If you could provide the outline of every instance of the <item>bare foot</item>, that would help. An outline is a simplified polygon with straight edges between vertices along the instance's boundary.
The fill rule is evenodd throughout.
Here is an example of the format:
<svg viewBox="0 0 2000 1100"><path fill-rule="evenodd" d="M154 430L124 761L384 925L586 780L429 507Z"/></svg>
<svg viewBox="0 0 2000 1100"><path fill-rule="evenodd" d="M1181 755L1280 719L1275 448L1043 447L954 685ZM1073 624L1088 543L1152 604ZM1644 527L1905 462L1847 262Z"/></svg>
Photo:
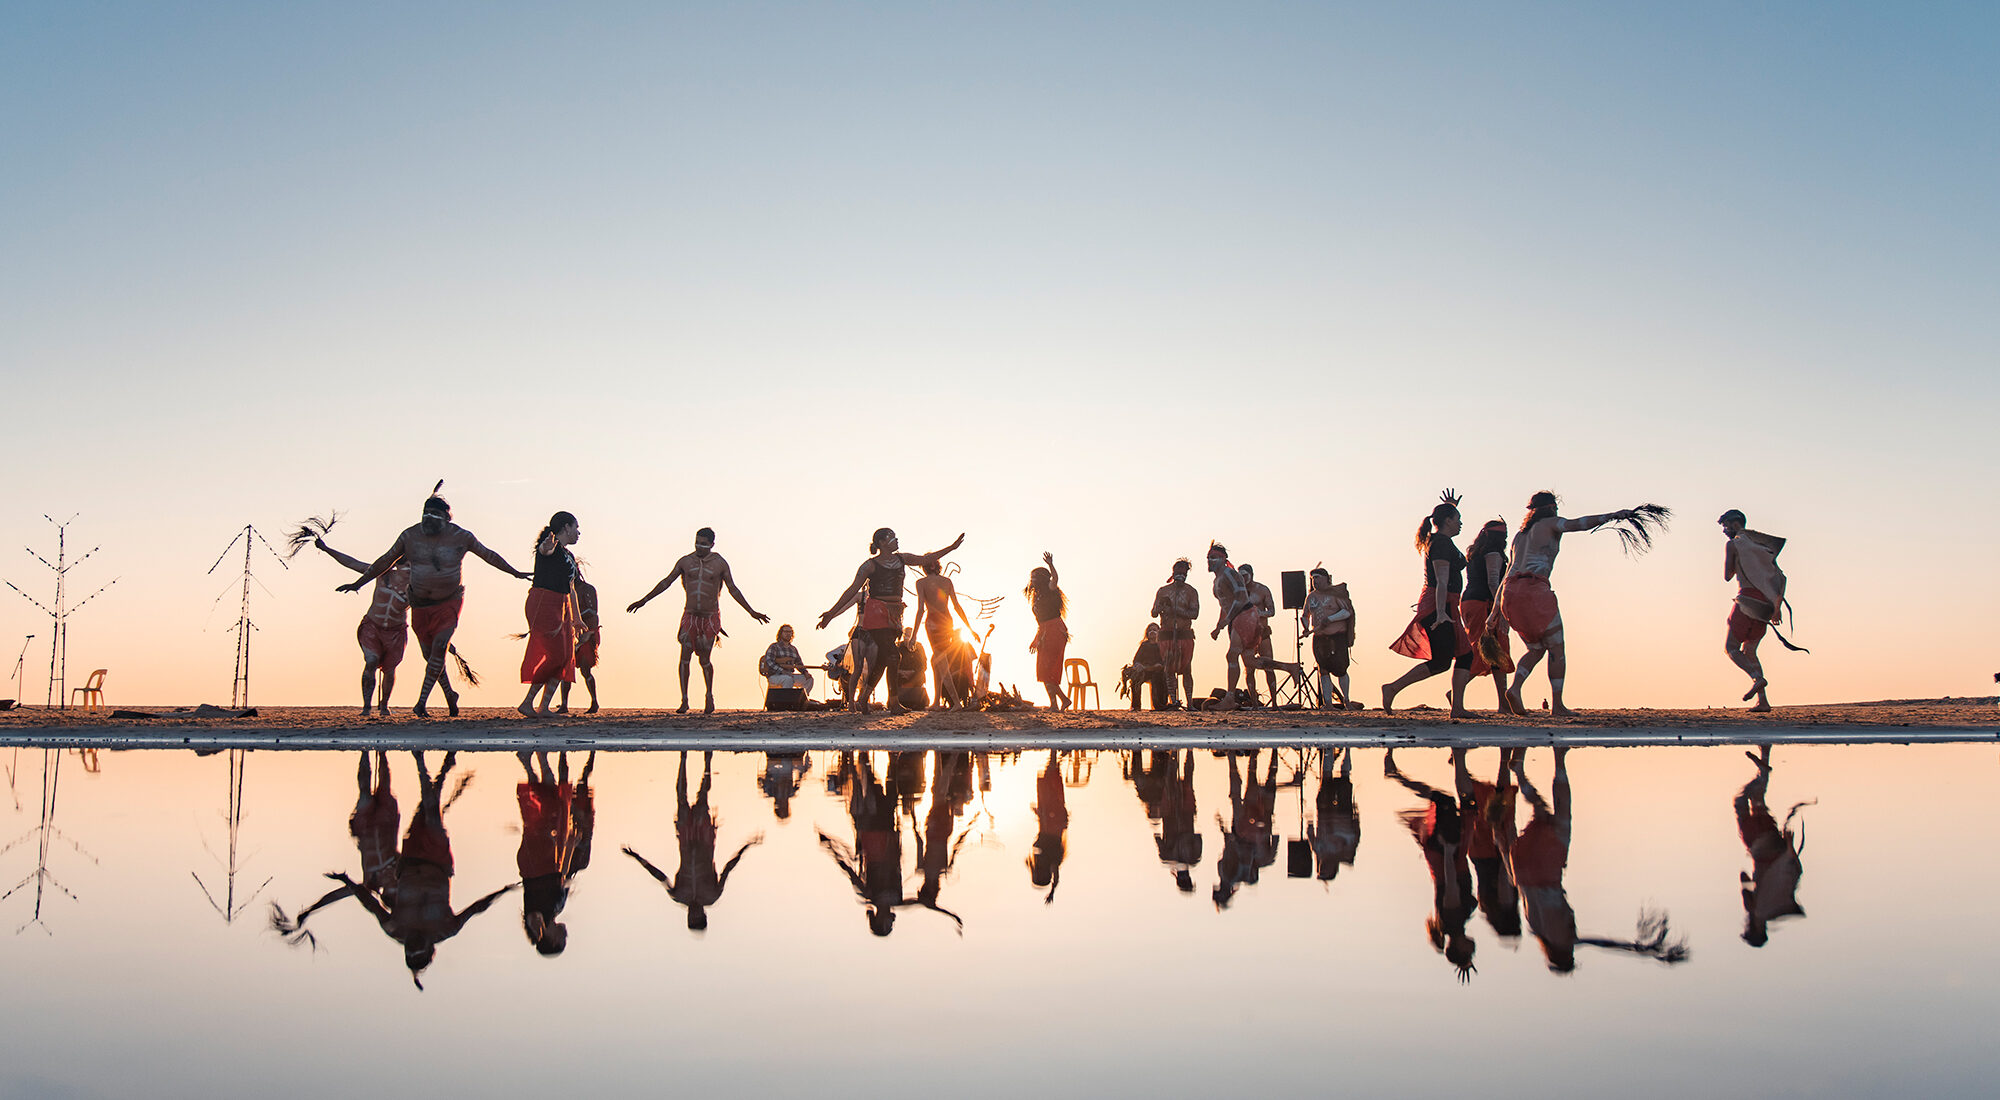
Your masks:
<svg viewBox="0 0 2000 1100"><path fill-rule="evenodd" d="M1513 713L1520 716L1525 716L1529 713L1521 697L1519 687L1512 687L1506 693L1506 697Z"/></svg>
<svg viewBox="0 0 2000 1100"><path fill-rule="evenodd" d="M1476 717L1475 713L1455 706L1450 713L1450 717L1457 719L1470 719Z"/></svg>
<svg viewBox="0 0 2000 1100"><path fill-rule="evenodd" d="M593 714L598 713L599 707L597 703L593 701L586 711L585 714Z"/></svg>
<svg viewBox="0 0 2000 1100"><path fill-rule="evenodd" d="M1572 717L1576 716L1576 712L1565 706L1554 706L1551 710L1551 714L1556 717Z"/></svg>
<svg viewBox="0 0 2000 1100"><path fill-rule="evenodd" d="M1384 684L1382 688L1382 709L1384 712L1393 713L1393 700L1396 694L1391 685Z"/></svg>
<svg viewBox="0 0 2000 1100"><path fill-rule="evenodd" d="M1754 713L1769 713L1772 709L1771 705L1765 700L1759 700L1756 704L1749 708L1749 712Z"/></svg>
<svg viewBox="0 0 2000 1100"><path fill-rule="evenodd" d="M1742 701L1748 702L1759 695L1767 686L1767 681L1761 678L1754 679L1751 687L1742 697Z"/></svg>
<svg viewBox="0 0 2000 1100"><path fill-rule="evenodd" d="M685 697L675 712L678 714L687 714L689 711L689 704Z"/></svg>
<svg viewBox="0 0 2000 1100"><path fill-rule="evenodd" d="M535 712L531 705L524 702L517 707L517 711L525 717L533 717Z"/></svg>
<svg viewBox="0 0 2000 1100"><path fill-rule="evenodd" d="M448 689L444 691L447 707L448 717L457 717L459 713L459 694Z"/></svg>
<svg viewBox="0 0 2000 1100"><path fill-rule="evenodd" d="M413 706L411 713L415 717L428 719L430 716L426 704L422 701L419 702Z"/></svg>
<svg viewBox="0 0 2000 1100"><path fill-rule="evenodd" d="M365 718L371 717L372 712L372 705L364 705L361 709L361 715Z"/></svg>
<svg viewBox="0 0 2000 1100"><path fill-rule="evenodd" d="M715 707L713 696L706 697L704 708L702 712L704 716L711 715L714 713Z"/></svg>

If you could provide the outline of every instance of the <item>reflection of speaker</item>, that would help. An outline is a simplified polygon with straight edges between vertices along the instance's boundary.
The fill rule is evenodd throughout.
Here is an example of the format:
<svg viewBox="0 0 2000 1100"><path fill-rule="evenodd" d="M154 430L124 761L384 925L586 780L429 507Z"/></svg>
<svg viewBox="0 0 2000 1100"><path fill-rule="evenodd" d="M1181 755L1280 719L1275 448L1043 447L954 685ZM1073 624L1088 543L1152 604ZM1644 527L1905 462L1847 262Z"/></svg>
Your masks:
<svg viewBox="0 0 2000 1100"><path fill-rule="evenodd" d="M1306 575L1305 571L1286 571L1281 574L1281 584L1284 610L1301 610L1305 605L1307 589Z"/></svg>

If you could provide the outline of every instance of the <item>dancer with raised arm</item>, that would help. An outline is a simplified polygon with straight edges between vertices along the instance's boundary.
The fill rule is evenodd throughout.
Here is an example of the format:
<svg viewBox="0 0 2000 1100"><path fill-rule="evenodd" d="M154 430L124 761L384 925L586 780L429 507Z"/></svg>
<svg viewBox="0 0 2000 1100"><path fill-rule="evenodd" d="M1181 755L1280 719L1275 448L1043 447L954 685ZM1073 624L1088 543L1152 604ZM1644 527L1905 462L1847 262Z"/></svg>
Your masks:
<svg viewBox="0 0 2000 1100"><path fill-rule="evenodd" d="M411 571L406 563L398 562L376 579L370 607L357 628L357 640L365 661L361 676L362 717L370 718L378 670L381 684L379 715L387 718L397 668L404 657L408 634L407 622ZM321 533L312 537L312 544L337 562L358 574L367 572L369 564L328 546ZM455 715L457 696L446 680L443 689Z"/></svg>
<svg viewBox="0 0 2000 1100"><path fill-rule="evenodd" d="M1655 503L1615 512L1566 519L1557 514L1558 497L1546 490L1532 494L1524 520L1512 543L1513 561L1494 610L1489 614L1489 627L1503 620L1522 638L1527 650L1517 667L1508 695L1516 713L1526 713L1520 695L1527 679L1546 654L1553 715L1574 715L1563 701L1566 660L1565 638L1559 604L1550 579L1563 534L1609 527L1617 533L1628 554L1649 549L1656 529L1664 529L1672 511Z"/></svg>
<svg viewBox="0 0 2000 1100"><path fill-rule="evenodd" d="M438 493L442 480L422 505L422 522L401 532L391 547L352 582L335 590L352 593L402 562L410 568L409 601L410 623L426 661L425 678L412 714L428 718L427 701L434 686L445 676L445 662L463 605L462 562L469 553L499 570L522 580L533 580L533 575L512 567L502 556L484 545L470 532L452 523L450 506ZM457 716L457 699L447 685L445 691L449 715Z"/></svg>
<svg viewBox="0 0 2000 1100"><path fill-rule="evenodd" d="M932 669L938 701L942 706L963 709L971 703L971 652L958 633L952 619L954 612L970 631L977 633L961 604L952 581L944 573L941 565L922 565L923 574L914 584L919 609L911 628L924 627L930 642Z"/></svg>
<svg viewBox="0 0 2000 1100"><path fill-rule="evenodd" d="M1046 551L1043 556L1044 566L1033 568L1023 592L1030 602L1037 625L1036 635L1029 648L1036 654L1036 676L1047 692L1050 708L1058 710L1068 709L1075 704L1063 688L1062 679L1069 634L1065 620L1067 608L1066 596L1061 589L1052 553Z"/></svg>
<svg viewBox="0 0 2000 1100"><path fill-rule="evenodd" d="M559 684L566 691L575 678L576 627L575 589L578 573L574 554L568 549L580 538L580 527L575 515L561 510L553 515L536 539L533 581L524 608L527 625L521 681L529 687L517 709L525 716L547 715ZM542 695L538 708L534 702L537 691Z"/></svg>
<svg viewBox="0 0 2000 1100"><path fill-rule="evenodd" d="M687 713L691 658L698 657L705 684L704 716L714 713L712 650L718 639L726 634L721 625L720 595L724 589L757 623L768 623L770 618L751 607L737 586L727 561L713 551L715 532L705 526L696 532L693 552L678 559L672 571L644 596L627 607L628 613L636 612L679 580L683 584L686 600L677 635L681 648L678 670L681 698L678 713Z"/></svg>
<svg viewBox="0 0 2000 1100"><path fill-rule="evenodd" d="M1352 700L1349 677L1355 617L1352 601L1345 583L1334 585L1327 570L1317 566L1309 573L1311 587L1304 603L1314 656L1319 673L1321 706L1326 708L1336 697L1334 688L1337 677L1339 707L1358 710L1360 705Z"/></svg>
<svg viewBox="0 0 2000 1100"><path fill-rule="evenodd" d="M1229 561L1227 548L1212 541L1206 557L1207 568L1213 576L1212 593L1218 603L1218 618L1211 632L1211 640L1218 639L1225 628L1231 631L1226 657L1227 667L1227 690L1222 702L1225 707L1232 708L1237 705L1239 679L1242 673L1242 645L1235 625L1239 616L1252 625L1257 621L1248 604L1248 597L1240 574Z"/></svg>
<svg viewBox="0 0 2000 1100"><path fill-rule="evenodd" d="M1383 711L1392 711L1395 698L1404 688L1450 669L1454 670L1451 694L1451 717L1466 718L1474 716L1464 705L1464 690L1471 677L1471 641L1459 616L1467 560L1450 541L1463 529L1457 495L1448 488L1418 529L1414 543L1424 562L1424 582L1412 621L1390 649L1420 662L1395 681L1382 686Z"/></svg>
<svg viewBox="0 0 2000 1100"><path fill-rule="evenodd" d="M818 629L825 630L833 618L858 601L862 604L859 622L850 639L848 655L854 659L854 690L849 703L860 713L867 714L874 687L886 669L894 668L904 609L904 582L907 566L935 565L963 544L963 532L948 546L924 555L901 553L896 533L887 527L876 530L870 542L870 556L858 567L853 582L818 622ZM895 675L891 675L888 709L893 713L902 712Z"/></svg>
<svg viewBox="0 0 2000 1100"><path fill-rule="evenodd" d="M1505 622L1493 620L1494 595L1501 589L1506 574L1508 534L1504 520L1496 519L1485 523L1466 551L1467 580L1460 604L1460 620L1472 641L1471 680L1490 675L1494 683L1500 713L1516 713L1508 695L1506 676L1514 670Z"/></svg>
<svg viewBox="0 0 2000 1100"><path fill-rule="evenodd" d="M1165 668L1167 688L1167 707L1171 709L1195 698L1191 667L1194 644L1194 623L1200 612L1198 591L1186 580L1192 567L1188 559L1182 557L1172 564L1169 582L1157 590L1150 614L1159 619L1159 644Z"/></svg>
<svg viewBox="0 0 2000 1100"><path fill-rule="evenodd" d="M1731 508L1718 519L1727 541L1724 564L1724 580L1736 580L1739 587L1728 616L1725 649L1730 659L1752 679L1751 688L1742 696L1744 701L1756 700L1752 712L1767 712L1771 709L1767 694L1768 682L1756 650L1766 633L1781 623L1785 599L1786 577L1775 561L1787 540L1747 529L1745 513ZM1802 651L1778 633L1779 642L1793 651Z"/></svg>

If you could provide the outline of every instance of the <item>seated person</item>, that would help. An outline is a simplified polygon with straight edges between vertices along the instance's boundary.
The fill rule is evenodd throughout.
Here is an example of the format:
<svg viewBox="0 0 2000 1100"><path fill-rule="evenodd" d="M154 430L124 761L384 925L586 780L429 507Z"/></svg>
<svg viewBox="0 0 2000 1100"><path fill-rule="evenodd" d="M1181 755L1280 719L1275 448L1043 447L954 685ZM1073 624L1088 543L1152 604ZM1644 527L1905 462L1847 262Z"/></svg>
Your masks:
<svg viewBox="0 0 2000 1100"><path fill-rule="evenodd" d="M793 643L794 629L788 624L778 628L775 641L759 659L758 672L765 677L770 687L781 689L801 689L810 694L814 681Z"/></svg>
<svg viewBox="0 0 2000 1100"><path fill-rule="evenodd" d="M1171 687L1167 677L1164 656L1159 643L1160 627L1156 624L1149 624L1131 663L1123 669L1121 689L1129 693L1131 710L1140 709L1141 689L1150 684L1152 691L1152 709L1162 709Z"/></svg>
<svg viewBox="0 0 2000 1100"><path fill-rule="evenodd" d="M898 674L895 681L898 700L903 707L913 710L928 709L929 699L925 685L925 674L929 663L928 654L917 638L916 627L904 628L896 653L896 670Z"/></svg>
<svg viewBox="0 0 2000 1100"><path fill-rule="evenodd" d="M846 642L825 654L825 665L833 685L838 692L842 700L847 700L853 686L854 668L848 658L850 647Z"/></svg>

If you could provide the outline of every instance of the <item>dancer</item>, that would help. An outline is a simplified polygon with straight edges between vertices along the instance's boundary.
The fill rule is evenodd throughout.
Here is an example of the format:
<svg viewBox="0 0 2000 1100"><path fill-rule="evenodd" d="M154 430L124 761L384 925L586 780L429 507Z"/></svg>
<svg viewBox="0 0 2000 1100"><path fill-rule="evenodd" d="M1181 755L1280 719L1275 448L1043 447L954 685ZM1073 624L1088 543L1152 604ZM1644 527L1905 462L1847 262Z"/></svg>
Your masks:
<svg viewBox="0 0 2000 1100"><path fill-rule="evenodd" d="M1037 625L1036 635L1029 647L1036 655L1036 676L1047 692L1051 709L1065 710L1076 704L1063 689L1062 681L1067 644L1070 638L1064 618L1067 610L1066 596L1061 589L1052 553L1044 551L1043 560L1045 565L1032 570L1023 594L1029 599Z"/></svg>
<svg viewBox="0 0 2000 1100"><path fill-rule="evenodd" d="M1206 557L1207 568L1213 576L1212 593L1218 603L1218 618L1211 632L1211 640L1218 639L1225 628L1232 630L1226 653L1227 673L1227 690L1221 702L1226 709L1237 705L1239 679L1242 672L1242 651L1234 624L1240 614L1253 622L1241 576L1229 561L1227 548L1212 541Z"/></svg>
<svg viewBox="0 0 2000 1100"><path fill-rule="evenodd" d="M703 752L702 771L695 802L688 801L687 752L681 752L676 789L678 803L676 829L680 863L678 872L671 878L629 846L622 849L663 886L671 899L687 908L687 928L698 934L708 927L707 908L719 902L729 878L750 847L763 843L763 834L759 832L737 850L718 871L716 863L718 822L710 808L712 752Z"/></svg>
<svg viewBox="0 0 2000 1100"><path fill-rule="evenodd" d="M818 629L824 630L835 616L859 600L862 605L858 623L850 638L848 655L854 666L850 704L860 713L867 714L874 689L886 669L894 668L896 643L902 627L905 567L939 563L964 543L963 532L950 545L926 555L902 554L896 533L887 527L876 530L870 542L870 556L858 567L852 584L818 621ZM901 713L896 680L901 678L892 674L888 693L890 713Z"/></svg>
<svg viewBox="0 0 2000 1100"><path fill-rule="evenodd" d="M381 680L379 715L387 718L397 669L403 658L407 643L408 629L407 623L411 572L407 564L399 561L376 579L371 605L357 629L357 638L364 660L361 682L363 718L370 717L378 670ZM316 536L312 545L342 565L359 574L367 572L368 564L332 548ZM452 712L456 715L456 695L446 679L443 688Z"/></svg>
<svg viewBox="0 0 2000 1100"><path fill-rule="evenodd" d="M1275 660L1270 622L1276 613L1276 602L1271 589L1257 580L1252 565L1245 563L1237 568L1244 587L1247 609L1238 615L1237 622L1253 633L1242 639L1243 651L1241 655L1251 706L1258 703L1254 690L1254 672L1259 669L1265 672L1271 705L1276 705L1278 695L1275 678L1277 671L1285 671L1302 684L1305 678L1302 665Z"/></svg>
<svg viewBox="0 0 2000 1100"><path fill-rule="evenodd" d="M1327 570L1316 566L1309 574L1311 587L1304 604L1315 660L1319 673L1321 706L1325 707L1336 698L1334 687L1337 677L1339 706L1346 709L1361 709L1351 698L1349 675L1355 619L1352 601L1345 583L1334 585Z"/></svg>
<svg viewBox="0 0 2000 1100"><path fill-rule="evenodd" d="M768 623L770 618L751 607L737 586L727 561L712 552L716 533L705 526L696 532L693 552L678 559L672 571L644 596L627 607L628 613L636 612L678 580L683 584L686 600L677 635L681 648L678 671L682 699L677 713L687 714L691 657L698 657L705 684L704 716L714 713L712 648L725 633L721 626L720 593L725 587L734 600L758 623Z"/></svg>
<svg viewBox="0 0 2000 1100"><path fill-rule="evenodd" d="M939 703L944 707L963 709L968 705L971 685L971 651L959 635L951 617L954 611L969 631L977 632L959 600L955 587L940 565L924 563L922 576L915 582L918 609L911 628L923 627L930 642L932 671Z"/></svg>
<svg viewBox="0 0 2000 1100"><path fill-rule="evenodd" d="M1159 643L1167 677L1167 709L1179 708L1183 699L1191 701L1195 698L1191 668L1194 645L1194 623L1200 611L1198 591L1186 581L1192 565L1187 558L1180 558L1172 564L1169 582L1157 590L1150 615L1159 619Z"/></svg>
<svg viewBox="0 0 2000 1100"><path fill-rule="evenodd" d="M1551 586L1551 576L1563 534L1609 527L1617 532L1628 554L1649 550L1655 529L1664 529L1672 511L1656 504L1644 504L1632 509L1568 519L1557 515L1558 498L1546 489L1530 496L1527 513L1512 543L1512 566L1489 618L1489 627L1503 620L1521 637L1528 650L1519 662L1508 693L1515 713L1525 713L1520 693L1536 665L1547 655L1553 715L1570 717L1574 712L1564 705L1563 692L1566 669L1565 638L1558 600Z"/></svg>
<svg viewBox="0 0 2000 1100"><path fill-rule="evenodd" d="M1793 806L1781 827L1765 803L1771 772L1769 744L1747 755L1758 769L1756 776L1742 788L1734 803L1739 835L1753 863L1753 872L1739 874L1745 923L1742 939L1755 948L1767 943L1770 922L1806 914L1796 896L1802 874L1803 827L1796 834L1791 826L1795 816L1809 801Z"/></svg>
<svg viewBox="0 0 2000 1100"><path fill-rule="evenodd" d="M577 568L575 557L568 547L576 543L581 533L577 518L566 510L555 513L536 538L533 580L523 611L527 620L526 646L520 680L529 687L517 709L523 716L548 715L558 684L566 689L574 681L576 644L575 591ZM538 707L533 702L538 691L542 696Z"/></svg>
<svg viewBox="0 0 2000 1100"><path fill-rule="evenodd" d="M1724 564L1724 580L1737 580L1739 588L1728 617L1725 650L1731 661L1751 678L1751 687L1743 696L1744 701L1756 699L1752 712L1769 712L1768 683L1756 651L1767 630L1781 623L1786 579L1775 559L1786 543L1784 539L1748 530L1746 517L1740 510L1732 509L1722 514L1718 521L1727 540ZM1780 642L1793 650L1799 649L1779 635Z"/></svg>
<svg viewBox="0 0 2000 1100"><path fill-rule="evenodd" d="M390 548L354 581L335 590L352 593L402 562L410 567L409 599L410 623L426 661L425 677L412 714L428 718L427 703L432 688L444 678L445 662L463 605L462 562L468 553L519 579L533 581L533 575L512 567L501 555L483 545L472 533L452 523L450 506L438 493L442 480L424 502L420 524L405 529ZM456 696L447 685L445 693L449 715L458 714Z"/></svg>
<svg viewBox="0 0 2000 1100"><path fill-rule="evenodd" d="M1451 697L1451 717L1460 718L1474 717L1464 706L1464 689L1471 676L1471 643L1459 616L1467 560L1450 541L1462 528L1457 495L1448 489L1416 532L1415 544L1425 563L1425 577L1414 617L1402 636L1390 647L1393 651L1422 662L1393 682L1382 686L1383 711L1392 711L1395 698L1402 689L1449 669L1454 669Z"/></svg>
<svg viewBox="0 0 2000 1100"><path fill-rule="evenodd" d="M585 682L590 698L590 704L585 714L595 714L600 710L593 669L597 666L602 631L597 590L584 577L579 566L573 587L576 598L576 608L579 625L574 653L575 669ZM560 686L559 713L569 714L568 699L573 681L563 681Z"/></svg>
<svg viewBox="0 0 2000 1100"><path fill-rule="evenodd" d="M1495 519L1485 523L1466 551L1467 577L1461 601L1459 618L1472 642L1471 680L1491 675L1495 686L1498 710L1504 714L1517 713L1507 693L1507 674L1514 670L1505 620L1496 623L1491 613L1495 605L1494 594L1500 590L1506 575L1508 534L1504 520Z"/></svg>

